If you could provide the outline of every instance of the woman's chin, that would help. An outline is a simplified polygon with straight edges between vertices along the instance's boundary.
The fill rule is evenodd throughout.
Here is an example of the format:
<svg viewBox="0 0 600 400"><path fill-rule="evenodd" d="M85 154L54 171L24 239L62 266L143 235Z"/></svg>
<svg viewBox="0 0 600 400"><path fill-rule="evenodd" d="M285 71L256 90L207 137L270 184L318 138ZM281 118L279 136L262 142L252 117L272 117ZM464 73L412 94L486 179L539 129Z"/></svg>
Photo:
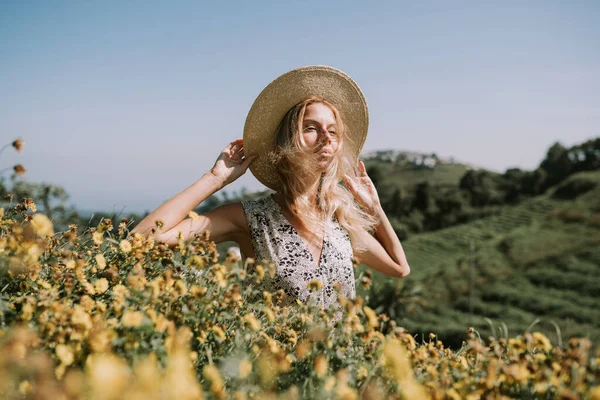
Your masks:
<svg viewBox="0 0 600 400"><path fill-rule="evenodd" d="M332 159L330 158L326 158L328 159L320 159L317 163L317 170L321 173L326 172L329 168L332 162Z"/></svg>

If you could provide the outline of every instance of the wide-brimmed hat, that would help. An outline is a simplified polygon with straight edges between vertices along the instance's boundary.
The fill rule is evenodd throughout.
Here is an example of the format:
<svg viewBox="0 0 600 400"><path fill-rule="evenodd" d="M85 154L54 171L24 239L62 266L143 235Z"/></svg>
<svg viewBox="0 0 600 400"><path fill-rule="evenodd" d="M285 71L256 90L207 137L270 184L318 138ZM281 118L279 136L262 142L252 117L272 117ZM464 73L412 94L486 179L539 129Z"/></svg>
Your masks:
<svg viewBox="0 0 600 400"><path fill-rule="evenodd" d="M366 139L369 119L367 103L359 86L345 73L337 69L327 66L306 66L289 71L273 80L259 95L254 102L246 118L243 135L244 153L246 157L258 154L259 158L253 161L250 166L251 172L261 183L270 188L277 190L278 180L273 164L268 155L276 148L276 138L277 130L282 119L291 108L311 96L318 96L332 104L338 109L342 119L348 139L345 144L349 149L352 155L357 158Z"/></svg>

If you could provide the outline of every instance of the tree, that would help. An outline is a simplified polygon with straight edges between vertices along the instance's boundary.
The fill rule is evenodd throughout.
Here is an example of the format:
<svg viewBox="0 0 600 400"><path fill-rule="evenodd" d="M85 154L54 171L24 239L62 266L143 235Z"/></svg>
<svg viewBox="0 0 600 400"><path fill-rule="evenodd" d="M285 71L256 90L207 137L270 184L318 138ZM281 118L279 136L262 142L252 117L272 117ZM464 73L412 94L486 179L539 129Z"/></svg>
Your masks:
<svg viewBox="0 0 600 400"><path fill-rule="evenodd" d="M379 190L381 186L383 181L384 173L381 166L374 164L366 168L367 174L372 181L376 188Z"/></svg>
<svg viewBox="0 0 600 400"><path fill-rule="evenodd" d="M493 204L503 204L503 196L499 193L498 188L499 184L495 182L498 180L498 176L494 176L491 172L484 170L475 170L471 169L464 174L459 183L459 188L467 192L471 199L471 205L474 207L481 207Z"/></svg>
<svg viewBox="0 0 600 400"><path fill-rule="evenodd" d="M555 142L548 150L545 159L541 162L540 167L542 169L547 173L548 177L545 188L552 186L560 182L573 172L573 163L570 159L568 150L558 142Z"/></svg>
<svg viewBox="0 0 600 400"><path fill-rule="evenodd" d="M59 186L45 183L32 183L12 178L12 186L8 191L13 195L16 201L20 201L25 198L31 198L36 204L37 210L45 215L52 220L57 230L61 230L66 229L69 224L76 224L80 222L79 216L75 208L67 203L69 197L65 189Z"/></svg>

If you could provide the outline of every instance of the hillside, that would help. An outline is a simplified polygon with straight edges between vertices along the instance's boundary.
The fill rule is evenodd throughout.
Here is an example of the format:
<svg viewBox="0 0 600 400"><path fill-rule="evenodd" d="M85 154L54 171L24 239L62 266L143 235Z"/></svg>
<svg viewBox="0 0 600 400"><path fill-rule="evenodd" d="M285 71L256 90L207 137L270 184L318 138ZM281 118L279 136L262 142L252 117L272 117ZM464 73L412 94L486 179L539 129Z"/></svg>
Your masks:
<svg viewBox="0 0 600 400"><path fill-rule="evenodd" d="M448 185L457 186L461 178L472 166L462 163L456 162L453 158L443 159L438 157L434 154L428 154L390 150L367 153L361 156L364 161L367 168L372 170L374 167L380 170L376 173L382 176L381 184L413 189L417 183L427 181L434 185Z"/></svg>
<svg viewBox="0 0 600 400"><path fill-rule="evenodd" d="M507 330L513 334L523 332L532 324L558 342L557 329L563 339L576 335L600 340L600 170L574 174L542 195L525 200L515 206L503 206L498 214L465 224L412 236L402 243L413 272L406 280L393 280L376 273L373 279L374 283L369 295L371 304L395 317L400 324L414 333L436 332L440 337L457 346L464 335L465 327L474 326L482 336L501 336ZM578 196L569 199L565 193L581 192Z"/></svg>

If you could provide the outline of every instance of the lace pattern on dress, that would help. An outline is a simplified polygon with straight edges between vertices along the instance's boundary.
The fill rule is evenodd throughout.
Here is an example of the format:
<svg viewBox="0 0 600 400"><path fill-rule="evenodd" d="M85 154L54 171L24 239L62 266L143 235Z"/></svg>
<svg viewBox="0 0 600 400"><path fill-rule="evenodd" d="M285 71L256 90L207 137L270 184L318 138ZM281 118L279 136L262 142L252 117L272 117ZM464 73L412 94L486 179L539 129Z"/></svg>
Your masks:
<svg viewBox="0 0 600 400"><path fill-rule="evenodd" d="M326 225L321 256L318 268L313 256L298 233L283 215L280 205L279 205L271 195L257 200L242 201L242 205L246 216L256 261L274 262L277 272L273 279L264 279L264 290L272 292L283 289L286 295L286 304L291 303L298 299L304 302L311 300L326 308L337 302L337 294L334 287L335 282L340 282L342 295L353 299L356 295L354 270L352 260L353 254L349 235L335 217ZM323 284L323 288L314 292L309 291L308 284L313 280L318 280Z"/></svg>

